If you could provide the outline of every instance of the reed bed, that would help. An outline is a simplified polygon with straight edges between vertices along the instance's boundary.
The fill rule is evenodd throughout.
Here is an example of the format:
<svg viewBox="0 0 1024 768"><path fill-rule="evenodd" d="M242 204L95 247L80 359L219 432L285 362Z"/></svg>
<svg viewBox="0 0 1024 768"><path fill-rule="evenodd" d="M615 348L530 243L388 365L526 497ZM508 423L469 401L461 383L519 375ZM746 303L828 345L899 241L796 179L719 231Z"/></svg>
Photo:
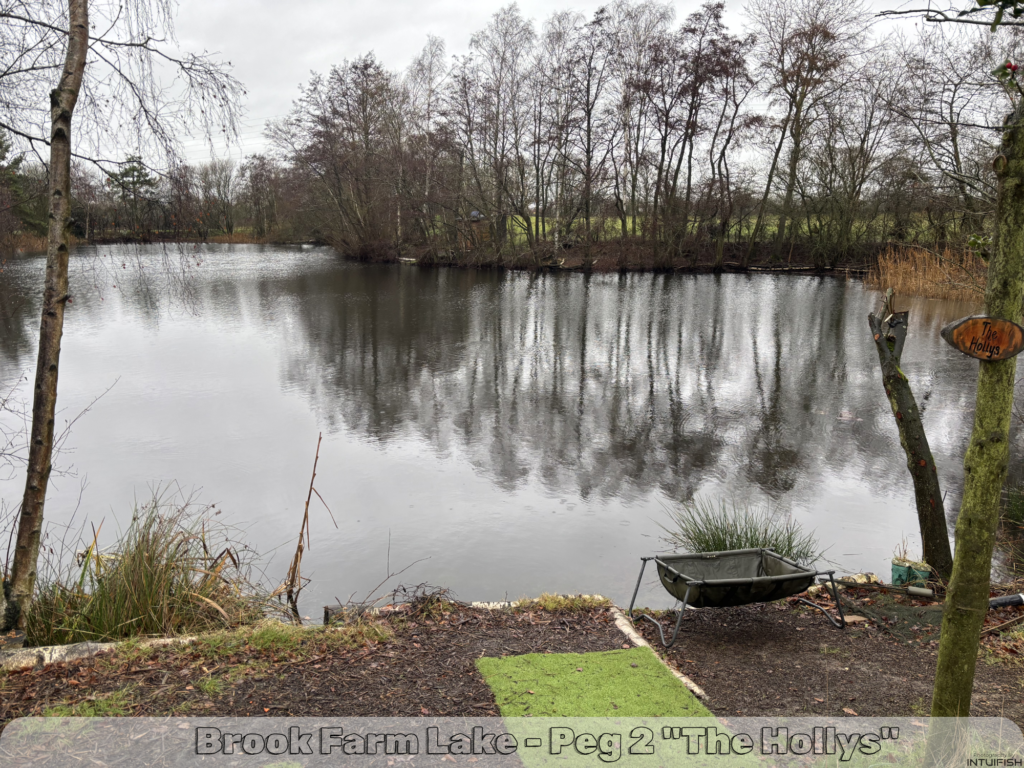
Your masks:
<svg viewBox="0 0 1024 768"><path fill-rule="evenodd" d="M98 548L99 530L95 531L91 542L71 561L49 566L28 614L26 645L45 645L92 641L110 641L141 636L188 634L248 624L261 618L270 605L262 590L249 580L249 564L254 552L233 542L231 528L214 519L217 513L213 508L194 504L190 498L173 497L157 490L150 501L135 509L130 524L106 554Z"/></svg>
<svg viewBox="0 0 1024 768"><path fill-rule="evenodd" d="M223 233L209 236L208 242L222 244L261 244L266 242L266 237L262 238L256 237L253 233L246 231L236 231L232 233Z"/></svg>
<svg viewBox="0 0 1024 768"><path fill-rule="evenodd" d="M977 303L983 301L988 265L978 256L968 251L957 251L946 247L941 253L920 247L890 247L879 255L877 265L867 276L866 282L869 287L885 290L892 287L899 296L914 296Z"/></svg>

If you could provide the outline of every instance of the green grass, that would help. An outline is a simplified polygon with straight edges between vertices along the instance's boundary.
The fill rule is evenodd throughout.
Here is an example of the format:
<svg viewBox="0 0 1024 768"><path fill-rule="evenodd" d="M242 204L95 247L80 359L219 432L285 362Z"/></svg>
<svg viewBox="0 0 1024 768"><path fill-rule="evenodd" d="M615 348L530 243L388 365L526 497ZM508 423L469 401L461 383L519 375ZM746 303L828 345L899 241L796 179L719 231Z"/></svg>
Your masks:
<svg viewBox="0 0 1024 768"><path fill-rule="evenodd" d="M135 686L129 686L107 694L98 695L94 700L81 701L73 704L61 704L49 707L42 713L47 717L121 717L131 715L133 703L132 693Z"/></svg>
<svg viewBox="0 0 1024 768"><path fill-rule="evenodd" d="M695 497L692 501L683 502L680 509L667 511L671 524L659 526L667 533L661 539L674 547L692 553L714 552L754 548L767 548L782 556L803 564L808 564L820 558L823 554L813 533L805 532L797 522L791 519L779 519L772 512L769 506L739 507L734 502L728 506L724 500L717 505L711 500Z"/></svg>
<svg viewBox="0 0 1024 768"><path fill-rule="evenodd" d="M212 698L221 695L226 687L223 680L218 678L208 677L200 680L196 685L199 690Z"/></svg>
<svg viewBox="0 0 1024 768"><path fill-rule="evenodd" d="M480 658L477 666L494 692L502 717L532 717L711 717L710 713L696 698L655 656L649 648L634 649L582 654L534 654L501 658Z"/></svg>

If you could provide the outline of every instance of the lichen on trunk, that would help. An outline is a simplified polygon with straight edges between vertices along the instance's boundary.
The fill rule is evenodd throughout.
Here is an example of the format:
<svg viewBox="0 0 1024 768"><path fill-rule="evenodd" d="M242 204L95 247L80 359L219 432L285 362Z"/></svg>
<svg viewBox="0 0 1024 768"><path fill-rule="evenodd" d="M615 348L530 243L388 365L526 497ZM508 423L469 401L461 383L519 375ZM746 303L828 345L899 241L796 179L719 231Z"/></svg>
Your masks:
<svg viewBox="0 0 1024 768"><path fill-rule="evenodd" d="M980 633L988 607L992 557L998 520L1000 493L1006 475L1016 362L1016 357L1007 360L979 362L974 427L964 461L965 477L963 499L956 527L956 549L952 576L946 598L932 706L933 717L965 717L969 714ZM1024 285L1024 99L1007 120L1003 134L1001 152L994 164L999 186L996 215L996 233L986 292L986 315L1020 323Z"/></svg>

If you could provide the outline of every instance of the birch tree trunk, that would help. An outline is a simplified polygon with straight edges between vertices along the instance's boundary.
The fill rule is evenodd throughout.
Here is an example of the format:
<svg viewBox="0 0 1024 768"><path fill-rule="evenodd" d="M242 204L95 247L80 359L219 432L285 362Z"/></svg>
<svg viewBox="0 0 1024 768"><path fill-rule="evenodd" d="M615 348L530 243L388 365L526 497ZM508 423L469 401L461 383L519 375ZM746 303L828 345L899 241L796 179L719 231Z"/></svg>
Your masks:
<svg viewBox="0 0 1024 768"><path fill-rule="evenodd" d="M37 364L36 368L26 486L20 513L7 605L3 614L3 627L25 629L27 609L34 593L45 497L51 468L54 433L59 358L65 308L68 298L69 223L71 202L70 183L71 136L72 115L80 92L89 44L87 0L69 0L69 29L65 62L58 86L51 93L51 132L50 143L48 244Z"/></svg>
<svg viewBox="0 0 1024 768"><path fill-rule="evenodd" d="M956 544L953 571L945 603L931 715L935 717L968 717L981 630L988 607L992 557L998 520L1000 494L1007 470L1009 435L1017 358L1004 360L979 362L974 428L964 462L965 478L963 500L956 526ZM987 315L1020 323L1024 285L1024 100L1006 121L1001 151L994 164L999 186L996 215L996 242L989 268L985 299Z"/></svg>

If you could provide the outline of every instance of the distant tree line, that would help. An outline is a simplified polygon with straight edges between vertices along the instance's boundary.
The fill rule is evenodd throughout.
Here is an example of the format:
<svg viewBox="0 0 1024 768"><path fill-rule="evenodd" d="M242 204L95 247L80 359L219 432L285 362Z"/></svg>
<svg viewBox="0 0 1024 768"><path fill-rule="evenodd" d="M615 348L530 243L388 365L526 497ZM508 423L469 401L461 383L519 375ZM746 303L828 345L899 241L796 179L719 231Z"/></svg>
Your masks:
<svg viewBox="0 0 1024 768"><path fill-rule="evenodd" d="M711 1L678 21L670 5L651 0L616 0L589 18L570 11L556 13L538 26L509 4L472 37L468 54L448 58L443 41L433 36L404 72L390 71L370 54L342 62L303 86L288 117L266 126L273 150L238 163L181 164L158 176L135 156L105 176L79 167L74 184L76 234L84 238L139 237L199 238L233 233L257 239L322 241L356 256L409 253L444 261L474 254L546 258L572 246L586 265L599 256L601 242L642 246L654 266L799 259L826 267L885 242L948 244L983 235L994 206L995 181L991 166L1001 124L1017 91L990 74L992 60L1018 59L1022 38L1016 29L996 39L985 26L923 25L911 34L880 34L870 25L874 17L858 2L829 3L818 0L749 0L744 30L734 33L723 22L724 3ZM45 210L34 190L44 183L42 169L24 164L0 178L0 200L11 196L21 227L43 227Z"/></svg>

